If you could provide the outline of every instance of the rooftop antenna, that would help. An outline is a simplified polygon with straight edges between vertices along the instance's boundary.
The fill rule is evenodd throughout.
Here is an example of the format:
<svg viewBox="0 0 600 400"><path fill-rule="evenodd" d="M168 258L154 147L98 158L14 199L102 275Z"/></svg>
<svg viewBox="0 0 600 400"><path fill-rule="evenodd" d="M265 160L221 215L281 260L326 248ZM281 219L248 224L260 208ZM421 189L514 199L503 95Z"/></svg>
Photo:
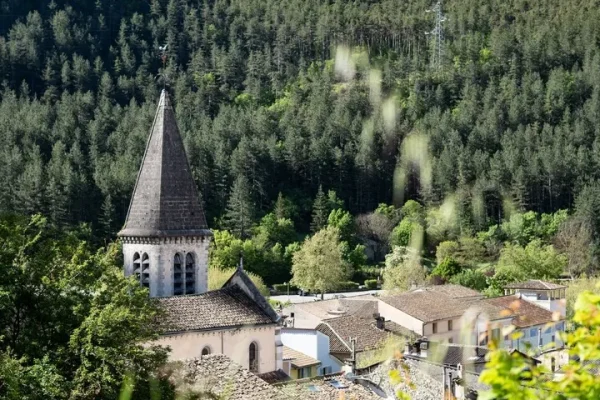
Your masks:
<svg viewBox="0 0 600 400"><path fill-rule="evenodd" d="M163 89L166 89L168 78L166 70L167 56L167 52L168 44L166 44L162 46L159 46L160 58L162 62L162 70L159 74L158 78L162 79L163 85Z"/></svg>
<svg viewBox="0 0 600 400"><path fill-rule="evenodd" d="M435 27L432 31L425 33L428 35L432 35L434 40L434 47L432 53L431 64L434 69L440 69L442 65L442 61L444 42L444 37L442 24L446 21L446 17L444 15L442 11L442 4L441 0L439 0L432 9L425 10L428 13L435 13L436 22L435 23Z"/></svg>

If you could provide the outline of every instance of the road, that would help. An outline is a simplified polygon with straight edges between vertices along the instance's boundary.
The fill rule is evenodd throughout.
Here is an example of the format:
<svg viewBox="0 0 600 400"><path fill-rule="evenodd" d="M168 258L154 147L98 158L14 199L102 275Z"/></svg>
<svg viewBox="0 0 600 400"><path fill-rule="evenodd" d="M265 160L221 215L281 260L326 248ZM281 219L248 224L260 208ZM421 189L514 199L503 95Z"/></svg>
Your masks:
<svg viewBox="0 0 600 400"><path fill-rule="evenodd" d="M293 304L303 303L316 301L321 299L320 294L316 296L313 295L309 296L300 296L295 294L293 295L283 295L271 296L270 299L277 300L283 303L289 302ZM381 290L371 290L369 291L346 292L338 293L329 293L325 294L324 299L327 300L335 298L336 296L345 297L352 297L378 293Z"/></svg>

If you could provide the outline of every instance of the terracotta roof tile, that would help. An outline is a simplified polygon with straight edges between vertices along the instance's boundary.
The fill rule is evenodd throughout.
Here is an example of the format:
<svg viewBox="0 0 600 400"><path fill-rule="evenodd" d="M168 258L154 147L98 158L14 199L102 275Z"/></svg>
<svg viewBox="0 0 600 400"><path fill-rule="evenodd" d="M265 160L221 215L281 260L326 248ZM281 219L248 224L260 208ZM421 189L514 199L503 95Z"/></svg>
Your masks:
<svg viewBox="0 0 600 400"><path fill-rule="evenodd" d="M484 300L482 301L495 306L505 308L505 317L511 317L513 318L512 322L515 326L520 328L556 322L554 319L554 313L542 307L525 300L519 298L515 296L504 296ZM565 319L561 317L560 319Z"/></svg>
<svg viewBox="0 0 600 400"><path fill-rule="evenodd" d="M247 325L260 325L276 323L273 319L238 287L233 286L196 295L176 296L157 299L160 306L165 312L158 324L166 333L170 333L194 330L206 330Z"/></svg>
<svg viewBox="0 0 600 400"><path fill-rule="evenodd" d="M343 316L358 314L369 316L376 312L377 312L377 300L369 296L369 300L355 300L342 298L296 304L295 309L300 312L305 312L315 316L322 320Z"/></svg>
<svg viewBox="0 0 600 400"><path fill-rule="evenodd" d="M524 282L512 283L505 286L506 289L521 289L542 290L550 290L566 288L567 286L562 285L550 282L539 280L529 280Z"/></svg>
<svg viewBox="0 0 600 400"><path fill-rule="evenodd" d="M454 298L442 289L433 290L425 287L425 289L394 295L383 296L379 299L385 303L418 319L423 322L430 322L438 320L461 316L479 297L472 296L461 298Z"/></svg>
<svg viewBox="0 0 600 400"><path fill-rule="evenodd" d="M317 365L321 363L320 361L303 353L290 348L286 346L283 346L283 359L291 361L292 366L299 368L310 366Z"/></svg>
<svg viewBox="0 0 600 400"><path fill-rule="evenodd" d="M342 399L349 400L381 400L381 398L370 390L360 384L352 382L340 376L333 376L322 379L317 379L297 381L292 381L279 387L284 394L290 399L315 400L338 400ZM336 388L331 384L337 382L342 388Z"/></svg>
<svg viewBox="0 0 600 400"><path fill-rule="evenodd" d="M347 316L326 320L319 324L316 329L321 332L330 337L330 353L349 353L351 348L349 337L356 338L355 350L358 352L374 349L385 339L391 335L407 336L415 336L415 333L391 321L385 321L384 329L377 328L376 321L372 318L366 318L359 316Z"/></svg>
<svg viewBox="0 0 600 400"><path fill-rule="evenodd" d="M285 400L289 398L275 387L269 384L247 369L240 366L224 355L216 354L185 361L183 367L184 380L196 390L200 389L210 392L210 394L223 397L228 399L253 400Z"/></svg>

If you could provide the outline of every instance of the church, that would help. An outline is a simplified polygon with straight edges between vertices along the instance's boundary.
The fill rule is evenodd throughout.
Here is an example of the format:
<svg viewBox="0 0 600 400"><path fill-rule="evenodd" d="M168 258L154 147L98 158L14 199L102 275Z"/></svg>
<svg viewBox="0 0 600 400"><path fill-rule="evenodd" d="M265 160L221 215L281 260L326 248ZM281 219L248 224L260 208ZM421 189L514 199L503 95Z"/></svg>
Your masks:
<svg viewBox="0 0 600 400"><path fill-rule="evenodd" d="M212 234L208 226L177 125L174 111L167 91L163 89L160 98L131 200L124 227L118 234L123 246L125 276L132 276L148 289L151 297L157 298L164 313L158 322L162 333L156 344L170 347L170 360L182 360L215 353L225 355L240 365L258 374L267 374L281 370L283 346L280 339L279 317L249 278L241 265L221 289L208 291L208 257Z"/></svg>

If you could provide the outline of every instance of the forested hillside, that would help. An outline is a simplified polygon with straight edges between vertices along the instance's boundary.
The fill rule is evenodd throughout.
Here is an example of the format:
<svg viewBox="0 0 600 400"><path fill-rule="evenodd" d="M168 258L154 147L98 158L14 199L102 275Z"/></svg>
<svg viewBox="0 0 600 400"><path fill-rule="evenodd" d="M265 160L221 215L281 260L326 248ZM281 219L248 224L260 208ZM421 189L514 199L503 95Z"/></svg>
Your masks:
<svg viewBox="0 0 600 400"><path fill-rule="evenodd" d="M228 228L239 236L248 237L248 228L238 226L241 211L255 222L274 209L278 197L290 207L287 214L300 234L309 232L314 200L320 185L326 193L331 190L353 216L371 212L381 203L402 205L406 199L415 199L427 207L437 207L450 197L457 200L458 235L473 234L503 220L509 210L545 212L575 208L600 229L600 75L600 7L592 0L507 1L455 0L442 4L447 17L442 67L431 67L433 16L430 1L205 0L47 1L1 0L0 5L0 138L0 211L27 214L41 212L59 226L90 222L97 238L111 238L123 222L160 89L166 79L174 100L180 128L212 228ZM402 145L407 137L420 137L425 145L426 169ZM163 71L158 47L167 44L167 68ZM430 171L431 184L422 180L422 169ZM345 54L351 63L340 69L339 63ZM398 167L406 173L405 179L398 179Z"/></svg>

